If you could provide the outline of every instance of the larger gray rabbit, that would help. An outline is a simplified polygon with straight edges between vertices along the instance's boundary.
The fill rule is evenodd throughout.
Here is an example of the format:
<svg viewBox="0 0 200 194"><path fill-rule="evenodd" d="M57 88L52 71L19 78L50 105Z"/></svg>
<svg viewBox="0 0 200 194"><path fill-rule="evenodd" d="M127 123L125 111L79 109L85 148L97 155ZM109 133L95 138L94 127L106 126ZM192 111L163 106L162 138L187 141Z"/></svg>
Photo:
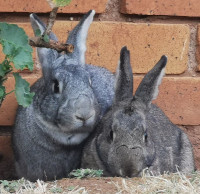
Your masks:
<svg viewBox="0 0 200 194"><path fill-rule="evenodd" d="M13 146L15 158L15 164L18 177L24 177L32 181L39 179L50 180L66 177L71 170L79 166L82 147L84 141L92 131L97 121L111 105L114 94L114 79L112 73L103 68L90 65L85 65L86 40L89 27L93 19L95 11L89 11L83 18L70 34L66 43L74 45L74 52L69 54L60 54L54 50L50 49L42 48L37 49L38 56L42 67L43 76L31 87L31 91L35 93L33 103L27 108L18 107L15 125L13 133ZM35 14L30 14L31 23L35 33L38 28L43 33L46 27ZM54 40L58 40L52 32L49 37Z"/></svg>
<svg viewBox="0 0 200 194"><path fill-rule="evenodd" d="M161 174L165 172L175 172L179 170L186 173L194 171L194 163L192 147L186 134L179 128L170 122L164 113L155 105L150 102L158 96L158 86L160 85L165 69L167 59L164 55L151 71L146 74L133 96L133 79L132 70L130 64L130 59L129 52L125 47L121 50L120 63L117 71L116 80L116 84L114 102L112 107L101 120L84 149L82 160L82 167L85 168L102 169L105 176L116 176L131 177L140 176L143 170L146 168L155 175Z"/></svg>

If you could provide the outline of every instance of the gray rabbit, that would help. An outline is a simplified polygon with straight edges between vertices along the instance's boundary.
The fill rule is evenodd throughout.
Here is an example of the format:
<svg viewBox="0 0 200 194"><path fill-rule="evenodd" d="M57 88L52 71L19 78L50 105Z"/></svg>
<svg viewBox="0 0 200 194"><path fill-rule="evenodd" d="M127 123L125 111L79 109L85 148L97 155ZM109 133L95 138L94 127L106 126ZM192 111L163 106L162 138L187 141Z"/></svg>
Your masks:
<svg viewBox="0 0 200 194"><path fill-rule="evenodd" d="M165 172L175 172L178 170L185 173L195 171L192 147L186 134L179 128L170 122L166 116L156 105L152 104L152 100L157 98L158 92L158 88L164 75L165 68L167 61L167 57L163 56L153 69L146 74L133 96L133 79L132 70L130 64L130 54L125 46L121 51L120 62L117 71L114 102L112 106L99 123L86 144L84 148L81 167L84 168L102 169L105 176L115 176L130 177L141 176L143 169L147 168L155 175L161 174Z"/></svg>
<svg viewBox="0 0 200 194"><path fill-rule="evenodd" d="M18 177L24 177L32 181L39 179L46 180L58 179L67 176L70 171L76 168L80 165L82 148L85 140L92 131L99 118L103 115L107 108L111 106L114 95L114 77L112 73L103 68L85 64L85 57L87 33L96 11L90 10L83 18L70 34L66 43L75 45L74 52L69 54L63 54L59 53L54 50L45 48L38 48L37 52L42 68L43 76L31 87L31 91L36 93L32 103L28 108L19 107L17 113L15 125L12 138L15 160L15 166ZM31 22L34 32L39 28L42 34L46 27L34 13L30 15ZM55 35L51 32L50 39L57 40Z"/></svg>

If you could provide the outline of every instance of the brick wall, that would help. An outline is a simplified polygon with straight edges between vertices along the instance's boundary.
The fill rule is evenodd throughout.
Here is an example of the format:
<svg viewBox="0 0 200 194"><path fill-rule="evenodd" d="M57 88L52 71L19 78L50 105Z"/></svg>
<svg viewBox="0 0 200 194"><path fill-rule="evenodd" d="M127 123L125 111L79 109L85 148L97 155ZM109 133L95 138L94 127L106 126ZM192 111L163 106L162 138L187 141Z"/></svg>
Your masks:
<svg viewBox="0 0 200 194"><path fill-rule="evenodd" d="M163 54L167 55L169 60L167 66L166 76L163 80L158 98L155 103L159 105L172 122L180 126L189 136L194 148L196 167L200 170L200 78L199 74L200 68L200 0L179 0L175 1L171 0L112 0L72 0L70 6L60 9L57 19L53 30L61 40L65 40L69 32L86 12L91 9L95 9L97 13L89 31L86 59L87 63L93 64L105 67L114 72L116 68L119 57L119 53L122 46L126 45L131 52L131 62L135 79L135 88L139 84L144 74L150 70ZM29 21L29 13L36 12L45 21L47 21L49 8L45 0L0 0L0 21L15 23L24 28L28 35L33 36ZM10 138L11 128L14 122L15 115L17 104L13 94L6 97L0 110L0 178L8 178L12 176L12 151L10 145ZM20 74L32 84L41 76L41 70L34 53L35 68L33 72L24 71ZM5 84L10 92L13 88L14 78L10 76ZM0 60L3 57L0 51Z"/></svg>

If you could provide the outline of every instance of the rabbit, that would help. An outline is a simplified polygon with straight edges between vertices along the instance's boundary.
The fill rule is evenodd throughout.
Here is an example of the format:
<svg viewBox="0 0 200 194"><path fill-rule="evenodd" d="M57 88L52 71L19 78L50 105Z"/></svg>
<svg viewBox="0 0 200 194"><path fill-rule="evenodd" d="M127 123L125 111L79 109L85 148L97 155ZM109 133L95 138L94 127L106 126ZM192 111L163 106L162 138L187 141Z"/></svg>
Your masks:
<svg viewBox="0 0 200 194"><path fill-rule="evenodd" d="M37 52L39 60L42 66L42 76L31 88L31 92L36 92L32 103L28 108L18 107L15 123L12 136L12 145L14 152L16 172L19 178L23 177L31 181L35 181L38 179L47 181L67 177L72 170L80 166L82 148L85 141L94 128L96 124L108 108L112 105L112 101L114 97L114 74L104 68L86 64L85 63L86 40L89 27L96 11L92 10L85 15L79 23L70 33L66 44L74 44L74 53L65 54L59 53L53 49L41 48L37 48ZM38 29L43 33L46 27L38 17L37 15L31 13L30 18L34 33ZM52 40L58 40L52 32L49 36Z"/></svg>
<svg viewBox="0 0 200 194"><path fill-rule="evenodd" d="M165 68L167 63L167 56L162 56L158 63L146 74L133 96L133 76L130 61L130 54L126 47L123 47L120 54L120 62L117 70L115 86L115 94L112 106L104 116L92 133L84 147L82 157L81 168L86 168L99 169L103 170L104 177L105 176L137 177L142 175L146 168L149 172L155 175L159 175L165 172L175 172L178 170L184 173L188 173L195 170L193 152L191 144L186 134L179 128L176 125L172 124L165 114L156 105L152 104L152 100L156 99L158 92L158 88L164 75Z"/></svg>

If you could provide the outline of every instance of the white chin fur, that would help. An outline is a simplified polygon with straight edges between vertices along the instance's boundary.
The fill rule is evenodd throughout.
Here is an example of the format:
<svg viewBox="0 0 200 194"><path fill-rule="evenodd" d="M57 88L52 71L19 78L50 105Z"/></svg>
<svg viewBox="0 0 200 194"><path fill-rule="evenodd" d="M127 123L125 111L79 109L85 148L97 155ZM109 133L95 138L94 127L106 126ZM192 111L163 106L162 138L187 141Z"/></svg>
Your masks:
<svg viewBox="0 0 200 194"><path fill-rule="evenodd" d="M37 118L44 126L41 127L42 130L49 135L57 142L64 145L77 145L81 143L82 143L83 140L88 137L89 133L89 132L80 133L76 133L72 134L62 131L62 126L57 127L52 125L52 124L46 121L38 114L35 114L38 116L36 116Z"/></svg>
<svg viewBox="0 0 200 194"><path fill-rule="evenodd" d="M75 145L79 144L88 137L89 133L81 133L79 134L75 134L70 138L69 143L71 145Z"/></svg>

